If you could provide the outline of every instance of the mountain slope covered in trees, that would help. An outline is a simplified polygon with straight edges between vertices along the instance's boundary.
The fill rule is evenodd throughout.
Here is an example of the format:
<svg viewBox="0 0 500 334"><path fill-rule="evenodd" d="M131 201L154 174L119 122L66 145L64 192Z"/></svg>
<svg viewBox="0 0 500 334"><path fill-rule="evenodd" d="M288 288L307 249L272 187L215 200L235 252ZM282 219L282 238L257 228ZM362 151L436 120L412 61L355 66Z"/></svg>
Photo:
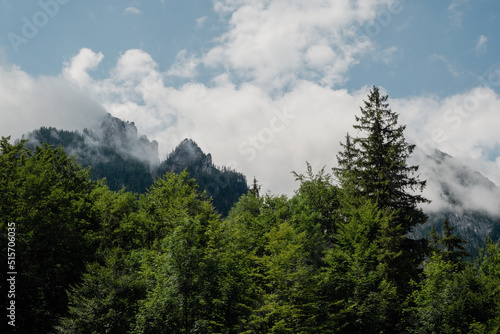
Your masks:
<svg viewBox="0 0 500 334"><path fill-rule="evenodd" d="M214 206L222 213L227 214L234 204L238 201L239 197L248 191L247 181L244 175L228 168L224 167L218 168L213 165L211 154L205 154L193 140L185 139L179 144L155 170L156 176L161 176L168 172L181 173L185 168L190 176L196 180L201 189L206 191L208 196L212 198Z"/></svg>
<svg viewBox="0 0 500 334"><path fill-rule="evenodd" d="M415 228L411 234L416 238L427 237L433 226L439 230L443 227L444 219L448 219L451 225L455 227L455 233L461 238L467 240L466 250L475 256L489 237L497 241L500 237L500 188L481 174L465 166L451 156L439 151L436 151L426 157L422 174L432 190L433 197L432 210L427 210L428 221L424 224Z"/></svg>
<svg viewBox="0 0 500 334"><path fill-rule="evenodd" d="M90 177L94 180L106 179L105 183L112 191L117 191L125 187L128 191L143 193L153 184L156 179L171 171L178 173L185 169L196 179L202 191L205 190L212 199L216 208L221 214L226 215L241 195L248 191L246 179L242 174L225 167L217 167L212 164L210 153L206 156L194 141L186 139L160 164L157 141L148 141L147 136L139 136L134 123L125 122L108 114L96 129L85 129L82 133L43 127L24 136L28 141L25 146L32 149L37 145L45 143L56 146L60 145L70 154L76 154L77 162L85 167L90 166Z"/></svg>
<svg viewBox="0 0 500 334"><path fill-rule="evenodd" d="M442 230L432 230L429 238L411 238L410 234L426 224L427 217L419 205L426 202L421 190L426 185L418 173L419 166L410 164L408 158L414 147L406 142L396 114L388 108L388 99L374 86L356 121L357 137L348 136L339 155L339 167L330 174L324 169L314 172L309 164L305 173L294 173L298 186L293 196L262 194L256 180L248 192L239 198L226 217L221 217L208 197L186 171L174 173L180 162L194 160L194 172L214 173L210 157L202 153L192 141L186 140L169 155L164 168L168 171L140 195L123 189L114 191L101 181L90 181L88 169L83 169L64 149L44 145L29 150L24 141L14 144L4 137L0 142L0 251L6 255L15 246L16 295L4 300L2 318L12 315L18 333L357 333L498 333L500 329L500 243L488 239L475 261L465 261L464 240L456 236L454 227L445 219ZM0 293L6 297L12 285L1 284ZM0 272L0 282L7 282L7 269ZM2 321L2 332L12 329L7 321ZM15 232L15 245L10 244ZM14 312L9 310L14 300Z"/></svg>

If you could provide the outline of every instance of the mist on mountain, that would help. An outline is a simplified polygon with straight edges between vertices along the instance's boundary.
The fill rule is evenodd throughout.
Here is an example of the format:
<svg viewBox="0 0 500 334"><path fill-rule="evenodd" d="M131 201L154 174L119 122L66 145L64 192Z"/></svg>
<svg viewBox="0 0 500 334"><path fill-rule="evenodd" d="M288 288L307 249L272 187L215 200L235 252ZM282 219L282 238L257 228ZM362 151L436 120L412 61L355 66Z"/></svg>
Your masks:
<svg viewBox="0 0 500 334"><path fill-rule="evenodd" d="M427 183L424 196L432 201L423 207L429 218L427 222L421 226L416 227L412 234L416 238L427 237L433 225L440 232L444 219L448 219L450 223L455 229L457 236L468 241L467 250L475 256L484 243L489 235L494 241L500 238L500 188L487 178L478 172L468 167L459 160L443 152L436 150L421 159L419 172Z"/></svg>
<svg viewBox="0 0 500 334"><path fill-rule="evenodd" d="M156 171L157 177L171 171L179 174L182 170L187 169L191 177L195 178L200 188L206 191L208 196L212 197L214 206L222 213L227 213L238 200L240 196L248 191L247 181L244 175L226 167L216 167L212 162L212 158L211 154L205 154L193 140L189 139L184 139L167 157L159 166Z"/></svg>
<svg viewBox="0 0 500 334"><path fill-rule="evenodd" d="M149 140L145 135L140 136L134 123L123 121L107 113L96 127L84 129L82 132L43 127L22 137L29 140L28 148L45 143L52 145L62 145L68 153L76 155L78 162L84 166L91 166L91 178L97 180L105 178L110 190L119 190L123 188L136 193L144 193L158 177L162 177L167 172L181 173L185 168L196 181L201 191L205 191L219 212L226 215L242 194L248 191L247 181L244 175L224 166L220 167L213 165L211 153L205 154L195 141L186 138L166 156L164 160L160 160L158 142ZM468 250L475 254L489 235L495 240L500 237L500 189L493 182L446 153L437 150L419 160L421 177L428 182L423 195L432 201L423 207L429 218L426 224L416 227L411 234L416 238L426 237L434 225L439 231L445 218L455 227L458 236L469 241Z"/></svg>
<svg viewBox="0 0 500 334"><path fill-rule="evenodd" d="M64 147L67 153L76 156L78 163L85 167L91 166L90 177L95 180L105 179L106 185L112 190L117 191L123 188L136 193L144 193L153 183L156 179L171 171L179 173L186 169L197 182L201 191L206 191L207 195L212 198L214 206L222 215L226 215L240 196L246 193L248 189L245 176L226 167L217 167L213 165L211 155L203 152L194 141L186 139L168 155L164 161L160 162L158 144L155 140L151 141L144 135L139 136L136 126L133 122L127 122L107 114L95 128L85 128L82 132L62 130L51 127L42 127L23 136L28 142L26 146L32 149L45 143L56 146L60 145Z"/></svg>

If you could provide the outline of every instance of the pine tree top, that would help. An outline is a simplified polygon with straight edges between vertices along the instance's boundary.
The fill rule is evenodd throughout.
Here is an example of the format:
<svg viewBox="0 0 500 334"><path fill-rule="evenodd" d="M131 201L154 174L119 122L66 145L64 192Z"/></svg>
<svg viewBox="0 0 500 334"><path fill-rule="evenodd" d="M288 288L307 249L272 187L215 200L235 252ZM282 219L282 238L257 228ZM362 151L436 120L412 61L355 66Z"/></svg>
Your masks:
<svg viewBox="0 0 500 334"><path fill-rule="evenodd" d="M398 124L398 114L389 109L388 95L381 95L379 88L374 86L369 93L368 98L360 108L361 115L355 117L356 122L353 126L359 136L353 137L347 134L345 143L341 143L342 151L337 155L338 163L338 168L334 169L342 187L347 188L353 196L369 199L377 203L379 207L397 211L401 223L407 232L417 224L422 223L426 220L426 216L416 205L428 202L424 197L416 193L425 187L425 181L421 181L416 174L418 166L409 165L407 161L416 146L408 143L404 136L405 125Z"/></svg>

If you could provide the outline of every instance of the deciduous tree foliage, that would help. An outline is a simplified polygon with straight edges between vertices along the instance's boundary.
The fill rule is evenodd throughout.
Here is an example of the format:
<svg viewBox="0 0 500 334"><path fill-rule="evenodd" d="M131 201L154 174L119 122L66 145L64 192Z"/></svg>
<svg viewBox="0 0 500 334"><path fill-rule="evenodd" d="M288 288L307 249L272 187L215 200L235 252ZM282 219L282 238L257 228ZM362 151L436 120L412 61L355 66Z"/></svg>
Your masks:
<svg viewBox="0 0 500 334"><path fill-rule="evenodd" d="M7 254L6 229L8 223L14 222L16 227L15 243L16 298L16 333L48 333L59 317L66 312L67 298L66 289L78 281L85 268L85 263L93 259L98 244L97 227L90 214L92 203L90 194L95 185L88 178L89 171L80 168L73 157L67 156L62 148L54 148L47 145L37 148L32 152L24 147L24 140L13 146L7 138L0 140L0 228L2 235L1 249L2 257ZM6 301L6 262L2 261L2 297ZM6 325L5 307L3 309L2 326Z"/></svg>
<svg viewBox="0 0 500 334"><path fill-rule="evenodd" d="M80 167L61 149L45 145L32 151L25 148L23 142L11 145L7 139L0 140L0 235L2 254L6 254L6 229L9 222L16 222L16 267L18 274L16 297L18 333L380 333L496 333L500 331L500 245L490 240L474 263L467 263L462 240L453 235L453 227L445 222L441 235L434 230L430 237L430 250L424 242L408 239L407 233L426 219L419 206L427 201L416 192L426 184L415 175L418 166L409 166L407 160L415 147L406 142L397 115L388 108L387 99L375 86L356 120L357 138L348 135L339 156L339 167L330 175L321 169L315 173L308 163L304 174L292 173L299 185L293 196L262 194L256 179L247 194L241 196L224 219L218 214L205 192L200 192L196 182L185 172L164 174L141 196L125 191L112 191L102 182L89 182L89 171ZM6 296L5 269L2 273L1 293Z"/></svg>
<svg viewBox="0 0 500 334"><path fill-rule="evenodd" d="M500 295L499 286L500 282L499 277L493 273L498 271L499 266L498 257L500 249L498 244L494 244L490 241L486 247L486 251L483 256L478 259L476 264L462 265L446 258L446 254L437 253L426 263L421 282L415 285L415 289L409 299L409 307L407 312L411 317L412 321L408 327L409 333L497 333L500 329L499 299Z"/></svg>

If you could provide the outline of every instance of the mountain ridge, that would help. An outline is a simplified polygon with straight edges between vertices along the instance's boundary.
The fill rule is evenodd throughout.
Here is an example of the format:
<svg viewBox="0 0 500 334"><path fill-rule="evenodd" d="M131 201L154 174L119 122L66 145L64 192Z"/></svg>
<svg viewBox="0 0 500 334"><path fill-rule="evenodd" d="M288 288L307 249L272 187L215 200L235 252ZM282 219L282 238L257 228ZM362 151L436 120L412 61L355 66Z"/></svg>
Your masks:
<svg viewBox="0 0 500 334"><path fill-rule="evenodd" d="M454 233L459 237L468 241L467 249L472 255L477 255L479 250L490 236L494 241L500 239L500 188L493 182L477 171L472 169L447 153L436 150L425 157L428 157L421 165L422 175L427 181L427 188L423 194L432 200L429 208L423 208L429 217L426 223L415 228L410 235L415 238L427 237L433 225L440 232L446 218L455 229Z"/></svg>
<svg viewBox="0 0 500 334"><path fill-rule="evenodd" d="M245 175L225 167L219 168L213 165L211 153L205 154L193 140L185 138L162 162L159 157L158 142L149 140L146 135L139 136L136 126L133 122L127 122L107 114L95 129L83 129L83 132L62 130L51 127L42 127L25 135L21 139L28 139L26 146L31 149L43 143L56 146L60 145L71 155L76 155L78 163L85 167L90 166L90 177L94 180L99 180L104 178L106 183L111 190L117 191L123 188L136 193L144 193L154 182L158 177L162 177L168 172L179 173L185 169L190 173L190 177L196 179L201 191L206 191L207 195L212 198L214 206L223 215L227 215L232 205L248 190Z"/></svg>
<svg viewBox="0 0 500 334"><path fill-rule="evenodd" d="M24 136L33 149L35 144L46 142L51 145L62 145L69 154L76 154L78 162L85 166L91 166L91 179L105 179L111 190L119 190L124 187L133 192L142 193L158 178L169 172L179 173L186 169L197 182L201 191L205 191L221 214L226 215L240 196L248 191L246 176L228 168L214 166L210 152L206 154L193 139L185 138L161 161L159 157L158 143L138 134L137 128L133 122L127 122L108 114L95 129L84 129L82 133L43 127ZM415 228L409 236L416 238L427 237L432 225L440 232L444 219L448 219L458 236L469 241L468 251L475 254L489 236L496 240L500 238L500 188L480 173L462 164L456 159L446 153L437 150L426 156L420 165L423 178L427 180L427 188L424 194L432 200L431 206L424 209L429 218L426 223Z"/></svg>

